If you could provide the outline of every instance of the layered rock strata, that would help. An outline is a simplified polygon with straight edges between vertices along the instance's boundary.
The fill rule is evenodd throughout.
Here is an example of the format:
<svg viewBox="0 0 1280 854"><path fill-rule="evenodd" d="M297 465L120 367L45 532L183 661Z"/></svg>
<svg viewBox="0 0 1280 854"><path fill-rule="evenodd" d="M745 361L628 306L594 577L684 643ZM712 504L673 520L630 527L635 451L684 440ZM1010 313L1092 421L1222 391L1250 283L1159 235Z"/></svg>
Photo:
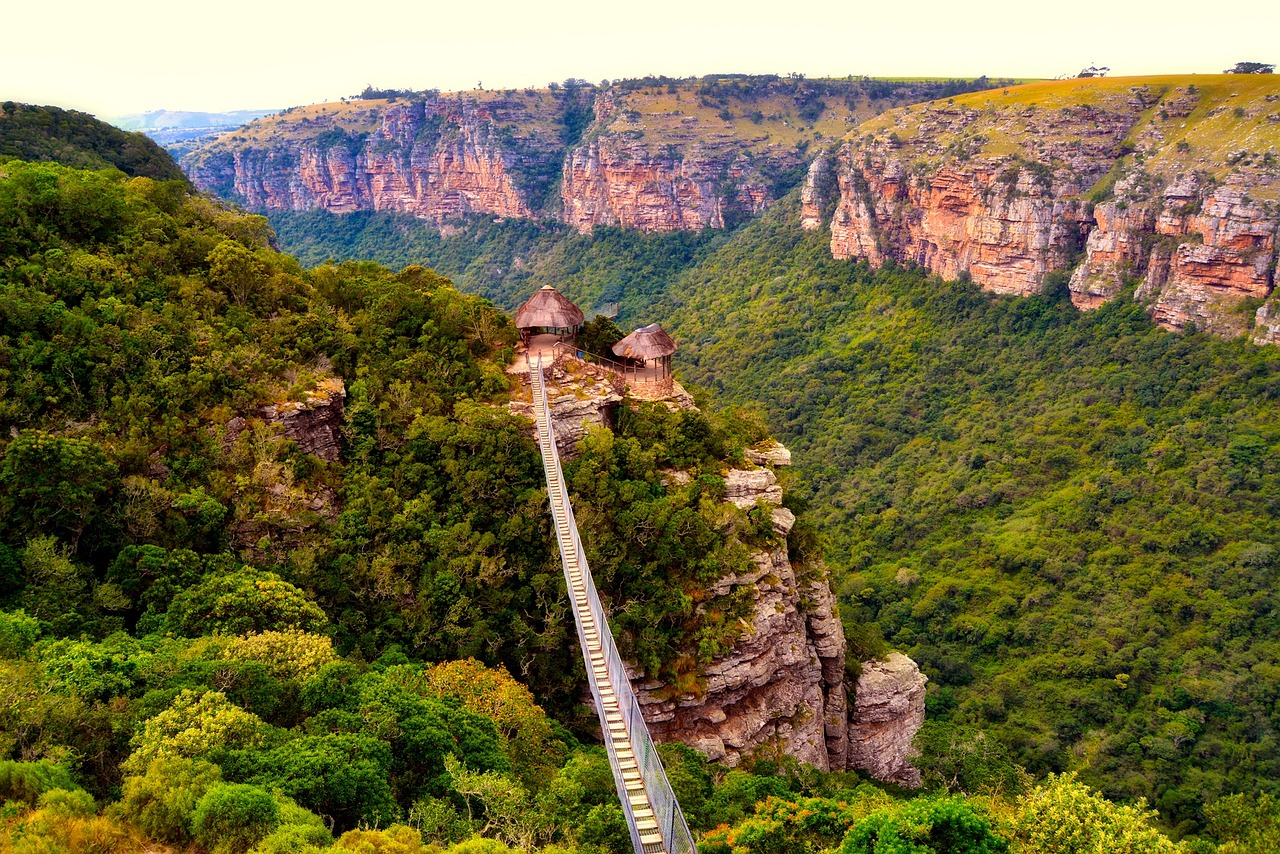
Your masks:
<svg viewBox="0 0 1280 854"><path fill-rule="evenodd" d="M333 378L322 383L302 401L268 405L262 408L261 414L268 422L281 425L286 436L293 440L301 451L329 462L339 461L341 454L341 442L344 419L345 386L340 378Z"/></svg>
<svg viewBox="0 0 1280 854"><path fill-rule="evenodd" d="M1050 273L1069 271L1070 298L1081 309L1094 309L1135 284L1134 297L1147 303L1154 320L1168 329L1198 328L1228 337L1249 333L1257 343L1274 343L1280 309L1264 301L1273 293L1280 214L1280 112L1280 90L1265 82L1205 87L1155 77L1145 84L1062 82L956 99L902 110L864 126L837 154L839 197L830 225L832 256L863 259L877 267L889 259L915 264L947 279L966 278L996 293L1025 295L1043 292ZM820 228L820 170L814 169L802 197L802 227ZM1208 150L1234 137L1246 145L1218 160Z"/></svg>
<svg viewBox="0 0 1280 854"><path fill-rule="evenodd" d="M228 137L183 159L183 166L198 187L236 200L253 211L267 212L321 209L336 213L387 210L407 213L439 223L471 213L528 218L559 170L564 149L554 128L545 127L547 104L514 96L482 102L436 97L392 103L376 102L353 114L353 108L289 124L262 120L250 126L257 134L249 138ZM308 122L308 133L298 133L297 123Z"/></svg>
<svg viewBox="0 0 1280 854"><path fill-rule="evenodd" d="M881 779L911 785L919 783L910 762L912 738L923 721L923 677L906 656L895 656L884 666L868 661L856 686L845 683L845 641L828 578L820 567L805 567L798 573L789 560L784 538L796 521L792 512L779 506L783 492L771 467L728 471L725 500L743 509L770 506L779 545L752 555L752 566L746 573L721 578L708 592L710 602L746 588L755 601L748 629L731 652L714 660L702 670L701 693L673 697L667 684L635 676L634 687L651 731L659 741L683 741L714 760L733 767L754 754L788 755L822 770L861 769ZM770 466L790 464L790 451L779 445L753 450L749 456ZM848 694L864 695L870 699L849 709Z"/></svg>
<svg viewBox="0 0 1280 854"><path fill-rule="evenodd" d="M921 785L921 774L910 761L913 756L912 739L925 720L925 687L928 680L909 657L895 651L882 661L864 662L858 682L848 733L847 766L865 771L878 780L894 782L909 787Z"/></svg>

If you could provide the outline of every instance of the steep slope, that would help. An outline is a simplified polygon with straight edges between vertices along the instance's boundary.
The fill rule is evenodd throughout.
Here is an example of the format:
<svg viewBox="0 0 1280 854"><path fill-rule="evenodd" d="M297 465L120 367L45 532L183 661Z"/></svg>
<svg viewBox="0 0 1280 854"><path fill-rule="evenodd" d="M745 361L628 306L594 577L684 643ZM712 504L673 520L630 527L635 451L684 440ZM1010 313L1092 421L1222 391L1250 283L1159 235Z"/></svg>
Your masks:
<svg viewBox="0 0 1280 854"><path fill-rule="evenodd" d="M1230 337L1248 332L1257 324L1259 341L1275 337L1272 306L1258 307L1274 288L1276 238L1280 217L1280 81L1269 75L1225 75L1054 81L994 90L898 110L865 123L848 136L834 163L839 195L831 222L831 251L836 258L864 258L877 267L887 258L916 263L945 278L967 277L997 294L1041 293L1052 273L1069 271L1072 300L1082 308L1094 308L1133 284L1160 324L1173 330L1193 325ZM823 173L811 176L804 215L809 228L820 224Z"/></svg>
<svg viewBox="0 0 1280 854"><path fill-rule="evenodd" d="M140 176L161 180L185 180L183 172L162 148L143 134L123 131L86 114L50 106L37 106L6 101L0 107L0 158L15 158L32 161L52 161L79 168L96 169L117 168L131 176Z"/></svg>
<svg viewBox="0 0 1280 854"><path fill-rule="evenodd" d="M294 108L254 122L182 158L196 185L259 211L403 211L438 224L468 214L562 219L582 231L602 224L656 231L718 227L757 213L801 179L809 145L844 134L853 124L892 106L989 86L988 80L897 83L851 79L840 81L734 75L693 80L646 78L599 87L573 80L546 90L475 91L442 95L428 92Z"/></svg>
<svg viewBox="0 0 1280 854"><path fill-rule="evenodd" d="M1277 398L1280 364L1276 349L1204 335L1172 335L1156 326L1133 300L1114 300L1089 313L1076 310L1065 296L1001 297L886 262L882 269L831 258L828 235L798 228L799 205L788 199L738 232L674 284L653 313L682 345L675 362L681 382L709 387L719 399L758 406L794 454L799 496L831 543L827 550L852 655L885 641L916 659L930 679L922 767L926 780L992 781L1012 761L1035 773L1073 769L1114 797L1147 796L1171 824L1202 822L1201 804L1227 792L1275 786L1280 678L1272 664L1280 639L1275 619L1280 481Z"/></svg>

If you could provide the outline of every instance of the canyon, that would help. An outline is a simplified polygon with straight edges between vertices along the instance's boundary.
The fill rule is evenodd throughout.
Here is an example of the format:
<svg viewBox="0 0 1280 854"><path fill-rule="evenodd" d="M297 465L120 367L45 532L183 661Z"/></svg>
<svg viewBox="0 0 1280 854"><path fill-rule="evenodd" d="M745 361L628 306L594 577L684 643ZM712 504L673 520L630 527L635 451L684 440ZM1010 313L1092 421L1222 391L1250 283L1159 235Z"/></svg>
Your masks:
<svg viewBox="0 0 1280 854"><path fill-rule="evenodd" d="M801 226L813 231L829 223L832 256L880 265L889 260L918 265L945 279L966 278L994 293L1027 296L1064 283L1073 303L1084 311L1096 308L1130 288L1159 324L1171 330L1198 329L1229 337L1250 334L1258 344L1276 340L1275 307L1265 301L1273 293L1280 214L1280 87L1272 81L1223 79L1196 82L1180 78L1101 82L1059 81L903 109L861 126L830 162L811 169L802 196ZM824 178L834 174L835 199L820 189ZM834 213L824 221L821 206L833 202Z"/></svg>
<svg viewBox="0 0 1280 854"><path fill-rule="evenodd" d="M319 209L335 213L390 211L406 213L440 225L467 214L562 221L583 232L604 224L651 231L724 227L760 212L799 182L815 148L848 132L859 122L895 106L990 85L987 81L894 83L857 79L808 81L803 79L730 75L726 78L630 80L599 88L578 80L539 89L414 94L395 98L358 98L289 109L254 121L195 150L180 152L183 168L198 187L262 213Z"/></svg>

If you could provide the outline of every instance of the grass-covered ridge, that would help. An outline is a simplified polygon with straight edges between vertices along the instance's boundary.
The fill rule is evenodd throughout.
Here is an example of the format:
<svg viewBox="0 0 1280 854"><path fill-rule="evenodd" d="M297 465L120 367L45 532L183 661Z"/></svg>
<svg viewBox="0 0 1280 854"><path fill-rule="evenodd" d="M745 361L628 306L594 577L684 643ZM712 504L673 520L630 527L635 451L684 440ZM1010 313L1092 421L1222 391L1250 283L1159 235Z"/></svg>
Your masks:
<svg viewBox="0 0 1280 854"><path fill-rule="evenodd" d="M906 159L921 158L930 168L990 157L1016 156L1031 162L1042 161L1045 151L1070 151L1095 114L1118 123L1123 138L1113 156L1136 154L1149 171L1167 175L1196 172L1220 180L1243 167L1253 166L1266 180L1251 180L1248 190L1255 199L1280 199L1280 79L1273 75L1167 75L1163 76L1073 79L995 88L920 105L908 106L871 119L847 134L845 139L890 141Z"/></svg>
<svg viewBox="0 0 1280 854"><path fill-rule="evenodd" d="M5 101L0 106L0 160L14 158L32 161L51 161L86 169L116 168L131 176L140 176L160 180L185 180L183 173L161 147L141 133L127 132L102 122L87 114L49 106L39 106Z"/></svg>

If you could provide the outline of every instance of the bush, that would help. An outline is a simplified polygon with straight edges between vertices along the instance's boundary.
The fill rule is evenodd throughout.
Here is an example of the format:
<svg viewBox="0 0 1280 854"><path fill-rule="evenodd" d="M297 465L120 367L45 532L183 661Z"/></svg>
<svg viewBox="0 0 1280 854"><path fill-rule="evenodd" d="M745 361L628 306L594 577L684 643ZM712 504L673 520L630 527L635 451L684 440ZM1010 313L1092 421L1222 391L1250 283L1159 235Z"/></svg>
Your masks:
<svg viewBox="0 0 1280 854"><path fill-rule="evenodd" d="M1009 850L1007 842L995 834L988 819L967 802L958 798L919 800L881 810L862 820L847 834L840 849L840 854L974 854L1004 854Z"/></svg>
<svg viewBox="0 0 1280 854"><path fill-rule="evenodd" d="M201 798L191 818L195 840L206 848L219 853L237 854L247 851L277 828L280 819L279 808L273 795L260 787L246 784L224 784L213 785Z"/></svg>
<svg viewBox="0 0 1280 854"><path fill-rule="evenodd" d="M192 815L201 797L213 786L221 782L221 774L217 766L203 760L166 756L152 761L144 775L125 777L120 807L125 817L147 835L166 842L184 843L192 839Z"/></svg>
<svg viewBox="0 0 1280 854"><path fill-rule="evenodd" d="M336 850L354 852L354 854L422 854L439 848L424 846L419 833L412 828L402 825L393 825L383 830L352 830L342 835L332 847Z"/></svg>
<svg viewBox="0 0 1280 854"><path fill-rule="evenodd" d="M1076 779L1073 774L1050 775L1048 782L1035 788L1022 802L1014 824L1014 837L1029 849L1044 854L1089 854L1096 851L1106 851L1110 854L1173 854L1178 847L1149 823L1156 817L1140 799L1134 806L1114 804Z"/></svg>
<svg viewBox="0 0 1280 854"><path fill-rule="evenodd" d="M70 790L59 788L46 791L39 797L38 806L46 816L66 819L86 817L96 815L97 805L92 795L81 789Z"/></svg>
<svg viewBox="0 0 1280 854"><path fill-rule="evenodd" d="M80 788L73 780L69 771L65 768L47 760L24 762L8 760L0 761L0 802L11 800L21 802L30 807L34 807L41 795L54 789L73 790Z"/></svg>
<svg viewBox="0 0 1280 854"><path fill-rule="evenodd" d="M11 659L20 658L38 638L40 633L38 620L27 615L22 609L10 612L0 612L0 658Z"/></svg>

